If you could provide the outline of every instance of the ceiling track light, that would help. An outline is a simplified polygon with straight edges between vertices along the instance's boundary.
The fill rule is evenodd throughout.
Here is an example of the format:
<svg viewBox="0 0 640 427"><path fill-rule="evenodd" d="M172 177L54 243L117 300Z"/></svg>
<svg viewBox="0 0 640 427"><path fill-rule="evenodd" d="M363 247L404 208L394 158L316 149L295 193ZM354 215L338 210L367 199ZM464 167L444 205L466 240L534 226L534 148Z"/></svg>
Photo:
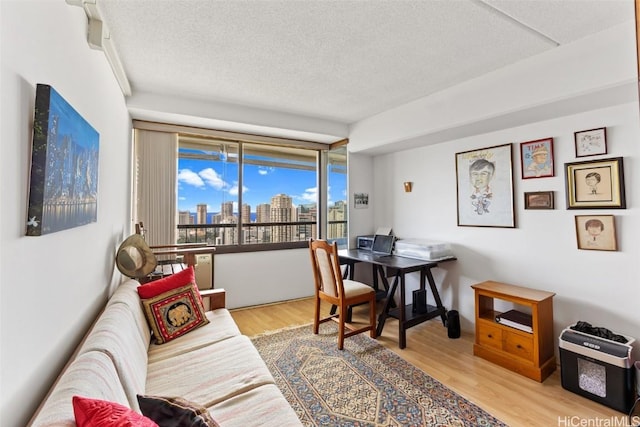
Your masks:
<svg viewBox="0 0 640 427"><path fill-rule="evenodd" d="M88 20L87 31L87 42L90 48L103 51L121 89L122 93L126 96L131 96L132 92L126 73L118 55L109 33L108 29L102 20L97 7L97 0L66 0L67 4L80 7L84 10Z"/></svg>

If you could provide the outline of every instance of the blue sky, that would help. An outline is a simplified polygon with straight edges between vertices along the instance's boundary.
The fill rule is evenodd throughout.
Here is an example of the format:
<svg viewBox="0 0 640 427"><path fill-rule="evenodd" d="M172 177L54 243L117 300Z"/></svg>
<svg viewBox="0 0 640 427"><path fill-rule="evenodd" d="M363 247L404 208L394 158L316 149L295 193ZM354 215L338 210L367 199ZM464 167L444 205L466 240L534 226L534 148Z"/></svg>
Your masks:
<svg viewBox="0 0 640 427"><path fill-rule="evenodd" d="M226 162L205 162L201 160L185 159L180 159L178 167L178 209L196 212L196 205L200 203L208 203L208 212L219 212L221 203L228 201L236 202L238 193L238 167L236 163ZM302 204L315 203L317 199L316 172L285 168L276 168L253 165L245 165L243 188L243 202L251 205L251 211L255 212L257 204L269 203L272 196L283 193L292 197L294 206ZM329 197L330 203L340 200L346 200L346 178L341 173L338 177L330 178L330 182L334 187L329 189ZM233 211L237 211L236 204Z"/></svg>
<svg viewBox="0 0 640 427"><path fill-rule="evenodd" d="M58 135L72 135L75 143L82 146L97 149L99 142L99 134L75 109L64 100L61 95L56 92L55 89L51 88L50 97L50 111L52 115L57 115L59 119L57 124L58 128ZM52 122L48 123L51 127Z"/></svg>

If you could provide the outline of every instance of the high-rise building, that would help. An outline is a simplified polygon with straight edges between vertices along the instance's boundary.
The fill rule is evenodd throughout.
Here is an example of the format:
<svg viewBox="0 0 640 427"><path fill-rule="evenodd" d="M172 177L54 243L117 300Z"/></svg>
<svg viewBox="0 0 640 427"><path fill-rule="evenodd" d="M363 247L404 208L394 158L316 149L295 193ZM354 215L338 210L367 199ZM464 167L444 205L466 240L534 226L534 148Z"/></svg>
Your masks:
<svg viewBox="0 0 640 427"><path fill-rule="evenodd" d="M334 205L329 208L328 215L328 220L329 222L327 232L327 237L331 239L338 239L347 237L347 228L345 223L347 215L347 205L345 201L336 201ZM332 224L331 221L337 221Z"/></svg>
<svg viewBox="0 0 640 427"><path fill-rule="evenodd" d="M197 224L206 224L207 222L207 204L198 204L197 207Z"/></svg>
<svg viewBox="0 0 640 427"><path fill-rule="evenodd" d="M296 210L296 217L295 221L305 221L310 222L310 224L300 225L296 226L298 239L301 240L306 240L316 235L317 220L317 209L316 204L307 204L305 205L300 205Z"/></svg>
<svg viewBox="0 0 640 427"><path fill-rule="evenodd" d="M222 244L229 245L238 244L237 233L237 227L224 227L222 234L223 238ZM237 222L235 216L230 216L224 218L220 224L236 224Z"/></svg>
<svg viewBox="0 0 640 427"><path fill-rule="evenodd" d="M194 219L191 215L190 211L179 211L178 225L179 223L180 225L187 224L192 224L194 223Z"/></svg>
<svg viewBox="0 0 640 427"><path fill-rule="evenodd" d="M257 205L256 210L256 223L266 223L270 222L270 204L265 203ZM269 243L271 240L271 227L265 226L261 226L257 228L256 239L257 243Z"/></svg>
<svg viewBox="0 0 640 427"><path fill-rule="evenodd" d="M245 226L242 230L242 243L252 243L256 241L256 231L255 227ZM251 223L251 209L249 204L243 204L241 210L241 220L243 224L247 224Z"/></svg>
<svg viewBox="0 0 640 427"><path fill-rule="evenodd" d="M221 205L221 214L223 221L227 218L233 217L233 202L229 201L230 202L223 202Z"/></svg>
<svg viewBox="0 0 640 427"><path fill-rule="evenodd" d="M257 205L256 210L256 222L261 223L266 223L271 221L270 218L270 209L271 205L264 203L266 204L261 204Z"/></svg>
<svg viewBox="0 0 640 427"><path fill-rule="evenodd" d="M271 222L281 222L286 223L292 221L293 211L292 199L290 196L283 194L279 194L272 197L271 200L270 216ZM271 241L275 243L292 241L293 235L293 226L289 225L290 226L272 226L272 237Z"/></svg>
<svg viewBox="0 0 640 427"><path fill-rule="evenodd" d="M251 214L251 209L250 205L246 204L242 204L241 214L241 218L243 223L250 223L251 221L251 217L250 212Z"/></svg>

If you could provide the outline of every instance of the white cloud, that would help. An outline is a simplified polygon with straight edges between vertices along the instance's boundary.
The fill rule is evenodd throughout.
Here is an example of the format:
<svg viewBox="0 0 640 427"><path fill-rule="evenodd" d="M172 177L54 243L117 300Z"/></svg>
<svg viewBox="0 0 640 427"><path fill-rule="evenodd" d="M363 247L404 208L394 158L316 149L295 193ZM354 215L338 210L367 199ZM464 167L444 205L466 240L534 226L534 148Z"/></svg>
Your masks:
<svg viewBox="0 0 640 427"><path fill-rule="evenodd" d="M317 202L318 198L318 194L317 187L315 187L311 188L305 189L305 191L301 196L297 196L301 199L306 203L310 203Z"/></svg>
<svg viewBox="0 0 640 427"><path fill-rule="evenodd" d="M258 171L259 174L262 175L266 175L274 171L276 169L272 167L267 167L259 166Z"/></svg>
<svg viewBox="0 0 640 427"><path fill-rule="evenodd" d="M228 185L222 178L214 169L210 168L202 169L198 174L207 185L217 190L220 190L228 186Z"/></svg>
<svg viewBox="0 0 640 427"><path fill-rule="evenodd" d="M238 194L239 188L237 184L237 183L235 184L229 188L228 193L229 194L235 196L239 195ZM249 191L248 187L244 186L243 187L243 193L245 193Z"/></svg>
<svg viewBox="0 0 640 427"><path fill-rule="evenodd" d="M178 174L178 182L197 187L197 188L201 188L205 186L205 184L201 177L190 169L181 169Z"/></svg>

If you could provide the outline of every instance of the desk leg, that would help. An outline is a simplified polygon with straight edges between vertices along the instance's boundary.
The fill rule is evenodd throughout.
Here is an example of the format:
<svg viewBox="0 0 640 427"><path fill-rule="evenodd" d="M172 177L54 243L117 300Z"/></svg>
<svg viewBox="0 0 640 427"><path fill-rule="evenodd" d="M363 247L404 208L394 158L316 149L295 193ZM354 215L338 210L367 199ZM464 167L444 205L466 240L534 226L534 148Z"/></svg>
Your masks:
<svg viewBox="0 0 640 427"><path fill-rule="evenodd" d="M386 319L388 316L389 310L393 302L393 297L395 293L398 283L398 278L399 274L397 274L394 279L393 283L388 293L384 303L383 308L378 318L377 336L381 336L384 326Z"/></svg>
<svg viewBox="0 0 640 427"><path fill-rule="evenodd" d="M406 347L406 341L405 316L406 314L405 309L406 305L405 300L405 274L401 274L400 281L400 286L399 319L399 348L402 349Z"/></svg>
<svg viewBox="0 0 640 427"><path fill-rule="evenodd" d="M386 276L386 272L383 266L377 265L377 267L375 271L374 269L374 274L379 274L379 276L382 282L385 291L388 296L389 292L390 286ZM395 308L395 303L392 298L389 308ZM376 292L378 290L377 286L376 288Z"/></svg>
<svg viewBox="0 0 640 427"><path fill-rule="evenodd" d="M379 290L378 277L378 269L376 264L371 264L372 268L372 272L373 286L372 284L373 289L377 292Z"/></svg>
<svg viewBox="0 0 640 427"><path fill-rule="evenodd" d="M421 275L426 274L429 284L431 290L436 304L437 308L441 310L441 315L440 315L443 325L446 326L446 310L442 303L430 268L422 272ZM424 278L421 278L421 282L424 286Z"/></svg>

